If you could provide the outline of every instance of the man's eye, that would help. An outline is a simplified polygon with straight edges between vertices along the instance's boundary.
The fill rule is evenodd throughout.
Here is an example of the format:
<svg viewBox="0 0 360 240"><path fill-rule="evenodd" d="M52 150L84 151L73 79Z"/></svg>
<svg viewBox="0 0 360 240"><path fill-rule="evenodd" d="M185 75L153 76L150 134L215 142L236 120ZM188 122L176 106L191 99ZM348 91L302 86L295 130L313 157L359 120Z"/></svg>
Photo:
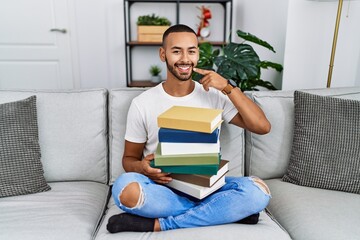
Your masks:
<svg viewBox="0 0 360 240"><path fill-rule="evenodd" d="M179 54L181 52L179 51L173 51L174 54Z"/></svg>
<svg viewBox="0 0 360 240"><path fill-rule="evenodd" d="M189 51L190 54L196 54L196 51Z"/></svg>

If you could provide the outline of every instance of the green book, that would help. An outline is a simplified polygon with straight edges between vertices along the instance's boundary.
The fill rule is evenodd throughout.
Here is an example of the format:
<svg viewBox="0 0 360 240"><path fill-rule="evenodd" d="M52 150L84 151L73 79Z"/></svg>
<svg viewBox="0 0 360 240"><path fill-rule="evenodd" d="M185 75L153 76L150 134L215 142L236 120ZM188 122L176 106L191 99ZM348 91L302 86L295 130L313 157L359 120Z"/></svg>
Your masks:
<svg viewBox="0 0 360 240"><path fill-rule="evenodd" d="M159 143L155 154L154 162L155 166L171 166L192 165L212 165L219 164L220 160L220 153L212 153L196 154L192 154L170 155L161 155L161 148Z"/></svg>
<svg viewBox="0 0 360 240"><path fill-rule="evenodd" d="M193 165L173 166L155 166L154 161L151 161L150 166L154 168L158 168L162 170L162 172L170 173L183 174L195 174L208 175L212 175L217 174L218 168L219 168L219 164L205 165Z"/></svg>

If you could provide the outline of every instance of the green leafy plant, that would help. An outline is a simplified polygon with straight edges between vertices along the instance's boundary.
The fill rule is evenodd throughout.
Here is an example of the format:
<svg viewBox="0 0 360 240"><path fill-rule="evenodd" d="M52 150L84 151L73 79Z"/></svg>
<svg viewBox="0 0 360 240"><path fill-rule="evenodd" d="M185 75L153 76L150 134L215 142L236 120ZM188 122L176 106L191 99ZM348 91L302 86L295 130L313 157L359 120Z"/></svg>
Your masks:
<svg viewBox="0 0 360 240"><path fill-rule="evenodd" d="M151 15L147 15L139 16L137 21L137 25L143 25L150 26L148 25L157 26L170 26L171 24L171 23L167 18L163 17L155 16L157 15L153 14Z"/></svg>
<svg viewBox="0 0 360 240"><path fill-rule="evenodd" d="M283 71L283 66L280 64L268 61L261 61L258 55L251 45L244 43L247 41L257 44L275 52L274 48L268 43L249 33L238 30L236 35L245 40L241 43L237 43L231 42L223 46L222 49L214 49L210 43L206 42L199 45L200 52L200 56L197 67L210 70L214 70L225 78L234 80L242 91L253 90L259 90L258 87L263 87L272 90L276 90L272 83L261 79L261 69L272 68L279 72ZM203 76L195 72L192 79L199 81Z"/></svg>
<svg viewBox="0 0 360 240"><path fill-rule="evenodd" d="M160 74L161 70L161 69L160 67L156 65L152 65L152 67L151 65L149 71L152 76L158 76Z"/></svg>

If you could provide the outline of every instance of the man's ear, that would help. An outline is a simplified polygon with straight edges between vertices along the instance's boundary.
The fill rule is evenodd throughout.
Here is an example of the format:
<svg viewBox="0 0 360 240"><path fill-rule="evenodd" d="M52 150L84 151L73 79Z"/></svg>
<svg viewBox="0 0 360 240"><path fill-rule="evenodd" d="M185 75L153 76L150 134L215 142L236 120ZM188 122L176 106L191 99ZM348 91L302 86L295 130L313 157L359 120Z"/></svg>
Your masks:
<svg viewBox="0 0 360 240"><path fill-rule="evenodd" d="M159 52L159 56L161 61L164 62L165 62L166 58L165 53L165 49L162 47L160 47Z"/></svg>

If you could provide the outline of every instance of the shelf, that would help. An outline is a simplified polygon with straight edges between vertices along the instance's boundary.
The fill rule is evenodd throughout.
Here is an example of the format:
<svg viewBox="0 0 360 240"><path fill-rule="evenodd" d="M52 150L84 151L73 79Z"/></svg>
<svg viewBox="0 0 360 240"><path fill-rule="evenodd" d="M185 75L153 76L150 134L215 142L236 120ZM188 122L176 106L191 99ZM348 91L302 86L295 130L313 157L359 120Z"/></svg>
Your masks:
<svg viewBox="0 0 360 240"><path fill-rule="evenodd" d="M129 46L160 46L163 44L160 42L141 42L135 41L131 41L126 43ZM214 46L222 46L226 44L226 42L220 41L211 41L208 43L210 43ZM204 42L208 42L206 41L199 41L199 45L200 44Z"/></svg>
<svg viewBox="0 0 360 240"><path fill-rule="evenodd" d="M133 80L133 72L140 70L144 73L144 67L134 64L133 53L140 53L135 49L141 49L140 47L155 48L159 48L163 44L160 42L140 42L131 39L132 34L132 30L130 26L131 14L130 8L141 8L141 6L133 3L158 3L160 8L162 3L174 3L172 7L175 12L175 17L176 21L173 24L177 24L181 23L180 14L181 4L185 5L189 3L204 3L215 4L217 3L221 5L224 12L223 25L223 36L215 39L219 41L210 41L209 43L215 47L221 47L227 44L227 39L231 32L232 24L233 0L124 0L124 24L125 34L124 33L125 40L125 57L127 85L129 87L152 87L158 85L148 80ZM136 72L140 79L145 79L147 78L144 74L140 77L139 72ZM199 44L208 41L199 40ZM149 49L142 49L147 51Z"/></svg>

